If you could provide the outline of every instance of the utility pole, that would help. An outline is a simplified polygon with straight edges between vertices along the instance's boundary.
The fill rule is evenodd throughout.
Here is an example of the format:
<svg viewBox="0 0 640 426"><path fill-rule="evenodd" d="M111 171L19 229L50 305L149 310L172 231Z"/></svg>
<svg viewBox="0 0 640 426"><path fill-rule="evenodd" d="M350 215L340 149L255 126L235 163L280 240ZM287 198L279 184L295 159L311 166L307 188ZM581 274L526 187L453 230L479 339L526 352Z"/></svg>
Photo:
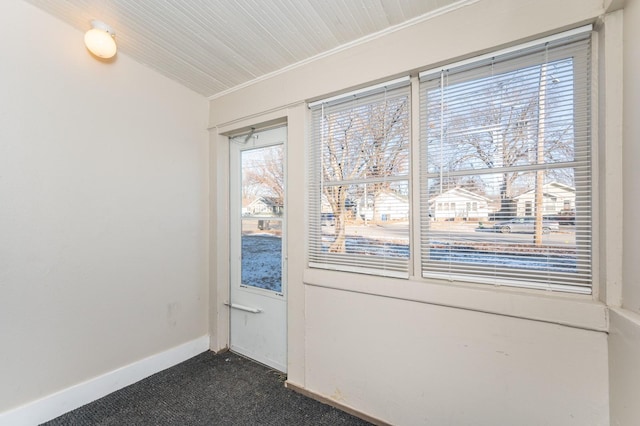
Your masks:
<svg viewBox="0 0 640 426"><path fill-rule="evenodd" d="M540 78L538 100L538 121L537 144L537 163L539 166L544 164L545 125L546 117L547 63L542 63L540 71ZM535 197L535 222L534 245L542 245L543 227L543 198L544 170L539 168L536 172Z"/></svg>

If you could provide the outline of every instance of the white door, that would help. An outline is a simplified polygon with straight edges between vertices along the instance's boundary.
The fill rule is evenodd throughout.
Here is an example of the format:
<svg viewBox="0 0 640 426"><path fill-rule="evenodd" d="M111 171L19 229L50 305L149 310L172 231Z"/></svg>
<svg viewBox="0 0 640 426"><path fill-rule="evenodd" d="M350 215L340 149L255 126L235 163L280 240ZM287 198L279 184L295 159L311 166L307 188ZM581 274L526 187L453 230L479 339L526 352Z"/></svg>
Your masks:
<svg viewBox="0 0 640 426"><path fill-rule="evenodd" d="M230 346L231 350L286 373L286 282L283 250L286 246L285 241L285 147L287 127L278 127L231 139L230 162L230 218L231 287L230 292Z"/></svg>

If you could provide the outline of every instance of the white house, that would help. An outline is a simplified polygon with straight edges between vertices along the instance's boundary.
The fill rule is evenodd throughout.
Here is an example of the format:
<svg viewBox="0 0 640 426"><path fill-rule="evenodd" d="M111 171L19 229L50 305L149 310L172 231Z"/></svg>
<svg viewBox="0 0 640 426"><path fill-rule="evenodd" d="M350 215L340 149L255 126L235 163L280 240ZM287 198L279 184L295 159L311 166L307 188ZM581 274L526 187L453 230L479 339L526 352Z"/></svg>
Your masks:
<svg viewBox="0 0 640 426"><path fill-rule="evenodd" d="M376 195L374 200L369 199L367 204L363 198L358 205L358 215L362 218L367 220L384 221L389 221L408 220L409 216L409 204L408 197L400 195L390 191L382 191Z"/></svg>
<svg viewBox="0 0 640 426"><path fill-rule="evenodd" d="M257 197L247 205L242 210L243 215L266 215L270 216L275 215L281 215L283 212L283 205L281 201L274 197Z"/></svg>
<svg viewBox="0 0 640 426"><path fill-rule="evenodd" d="M544 214L555 214L564 211L573 211L575 208L575 188L556 182L551 182L543 185L543 210ZM533 207L535 204L535 189L532 189L515 197L517 216L531 216L535 214L535 210Z"/></svg>
<svg viewBox="0 0 640 426"><path fill-rule="evenodd" d="M467 220L486 220L489 215L489 206L491 199L462 188L453 188L431 198L429 202L429 207L432 217L436 220L458 219Z"/></svg>

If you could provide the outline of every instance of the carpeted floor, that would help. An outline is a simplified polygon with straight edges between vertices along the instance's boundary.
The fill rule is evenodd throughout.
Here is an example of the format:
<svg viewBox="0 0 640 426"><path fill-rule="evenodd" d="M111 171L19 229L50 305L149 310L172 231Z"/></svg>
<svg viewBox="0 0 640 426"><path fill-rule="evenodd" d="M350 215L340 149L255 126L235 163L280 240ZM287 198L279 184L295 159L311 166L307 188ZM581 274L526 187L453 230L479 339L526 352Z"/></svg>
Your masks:
<svg viewBox="0 0 640 426"><path fill-rule="evenodd" d="M284 387L284 378L280 373L229 352L215 355L209 351L195 357L48 422L45 425L274 425L367 425L370 424L334 408L310 399Z"/></svg>

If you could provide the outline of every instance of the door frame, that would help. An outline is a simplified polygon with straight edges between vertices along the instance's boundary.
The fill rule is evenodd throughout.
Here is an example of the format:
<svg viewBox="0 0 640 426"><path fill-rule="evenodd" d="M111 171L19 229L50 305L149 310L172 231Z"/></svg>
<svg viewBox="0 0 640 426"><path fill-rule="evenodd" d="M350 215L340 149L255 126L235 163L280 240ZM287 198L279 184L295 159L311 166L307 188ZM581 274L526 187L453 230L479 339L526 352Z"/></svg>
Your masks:
<svg viewBox="0 0 640 426"><path fill-rule="evenodd" d="M288 161L292 158L299 159L306 158L307 123L310 117L310 112L305 101L299 101L258 114L249 116L237 116L226 122L217 121L215 116L210 116L209 139L209 186L202 189L209 194L209 272L208 277L209 287L208 296L209 300L208 333L210 341L210 349L215 352L223 352L229 348L229 309L225 304L229 299L229 173L229 136L249 131L251 127L260 128L278 124L287 124L287 168L288 176L287 189L289 210L297 213L287 217L287 234L297 236L287 241L287 277L288 281L287 316L287 381L299 385L305 384L306 367L305 350L305 296L306 288L304 284L306 272L306 192L308 183L307 164L303 161Z"/></svg>

